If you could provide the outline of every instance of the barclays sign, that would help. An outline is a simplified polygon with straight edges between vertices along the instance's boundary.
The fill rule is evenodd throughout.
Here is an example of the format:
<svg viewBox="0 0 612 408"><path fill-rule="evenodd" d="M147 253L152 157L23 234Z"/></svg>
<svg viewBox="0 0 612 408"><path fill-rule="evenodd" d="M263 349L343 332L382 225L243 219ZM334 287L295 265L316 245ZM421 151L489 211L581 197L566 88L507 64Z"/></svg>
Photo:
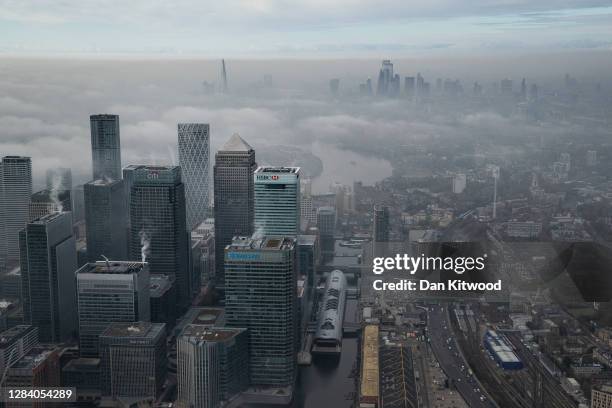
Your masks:
<svg viewBox="0 0 612 408"><path fill-rule="evenodd" d="M225 257L229 260L245 261L256 260L260 260L261 258L261 254L256 252L228 252Z"/></svg>

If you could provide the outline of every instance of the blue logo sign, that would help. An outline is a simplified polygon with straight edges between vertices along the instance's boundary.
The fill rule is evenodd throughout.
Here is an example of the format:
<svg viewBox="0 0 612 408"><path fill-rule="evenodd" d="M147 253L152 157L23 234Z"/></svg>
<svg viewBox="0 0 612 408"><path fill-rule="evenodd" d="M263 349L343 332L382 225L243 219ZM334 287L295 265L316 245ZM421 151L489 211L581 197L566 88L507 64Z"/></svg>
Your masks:
<svg viewBox="0 0 612 408"><path fill-rule="evenodd" d="M252 260L259 260L260 258L260 254L255 252L228 252L227 255L227 259L232 260L245 260L243 261Z"/></svg>

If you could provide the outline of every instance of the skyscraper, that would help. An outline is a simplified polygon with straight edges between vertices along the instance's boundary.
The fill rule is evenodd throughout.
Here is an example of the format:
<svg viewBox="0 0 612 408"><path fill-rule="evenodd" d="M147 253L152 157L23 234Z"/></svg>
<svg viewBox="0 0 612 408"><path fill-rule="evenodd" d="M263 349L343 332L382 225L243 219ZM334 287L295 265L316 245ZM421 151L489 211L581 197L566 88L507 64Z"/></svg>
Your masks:
<svg viewBox="0 0 612 408"><path fill-rule="evenodd" d="M379 76L377 86L377 95L386 95L389 93L391 84L394 79L393 69L393 65L390 60L382 60L382 66L379 72Z"/></svg>
<svg viewBox="0 0 612 408"><path fill-rule="evenodd" d="M84 197L84 184L79 184L81 185L74 186L71 192L71 205L73 216L73 222L77 223L78 222L84 221L85 214Z"/></svg>
<svg viewBox="0 0 612 408"><path fill-rule="evenodd" d="M90 115L91 138L93 173L93 180L109 178L107 179L117 180L121 178L121 160L120 139L119 116L107 114Z"/></svg>
<svg viewBox="0 0 612 408"><path fill-rule="evenodd" d="M149 262L150 274L164 274L174 278L177 285L177 293L181 306L190 304L191 294L189 268L189 243L186 225L185 193L183 184L181 180L181 168L176 166L140 166L134 170L129 204L130 222L130 259Z"/></svg>
<svg viewBox="0 0 612 408"><path fill-rule="evenodd" d="M87 249L88 259L91 263L103 259L102 255L112 260L127 260L127 232L126 228L127 220L127 202L125 198L124 180L100 180L90 181L84 187L86 232L87 236Z"/></svg>
<svg viewBox="0 0 612 408"><path fill-rule="evenodd" d="M147 400L156 400L161 394L167 371L166 342L166 330L164 323L135 322L133 323L114 323L108 326L100 336L101 387L103 396L109 396L114 399Z"/></svg>
<svg viewBox="0 0 612 408"><path fill-rule="evenodd" d="M334 208L328 206L319 208L317 212L317 225L319 233L321 255L323 262L333 259L335 248L335 238L334 238L336 223L336 212Z"/></svg>
<svg viewBox="0 0 612 408"><path fill-rule="evenodd" d="M75 240L72 234L72 219L70 211L61 213L52 213L28 223L20 233L20 243L24 322L39 327L39 337L41 342L59 342L68 340L73 337L76 331L76 307L74 273L77 269L76 248Z"/></svg>
<svg viewBox="0 0 612 408"><path fill-rule="evenodd" d="M29 205L32 193L32 166L30 157L12 156L5 156L0 164L0 271L12 264L19 262L19 231L24 228L29 219Z"/></svg>
<svg viewBox="0 0 612 408"><path fill-rule="evenodd" d="M373 238L374 242L389 242L389 232L390 228L389 221L389 210L387 206L381 205L376 205L374 208L373 231Z"/></svg>
<svg viewBox="0 0 612 408"><path fill-rule="evenodd" d="M320 258L320 245L318 237L315 235L298 235L297 248L299 271L299 275L306 276L307 280L308 286L313 287L319 264Z"/></svg>
<svg viewBox="0 0 612 408"><path fill-rule="evenodd" d="M94 263L89 263L80 268L76 274L76 279L78 306L79 345L81 357L98 357L99 336L110 323L123 322L150 321L150 285L148 264L139 262L110 262L101 261Z"/></svg>
<svg viewBox="0 0 612 408"><path fill-rule="evenodd" d="M249 383L248 372L248 337L246 329L218 328L191 324L186 326L177 342L177 362L178 400L188 406L196 408L213 408L218 407L221 400L228 400L233 396L247 388Z"/></svg>
<svg viewBox="0 0 612 408"><path fill-rule="evenodd" d="M209 160L210 142L209 125L198 123L178 123L178 143L179 163L181 167L182 179L185 186L186 205L187 215L187 226L190 231L194 228L208 216L209 198L210 165Z"/></svg>
<svg viewBox="0 0 612 408"><path fill-rule="evenodd" d="M254 173L257 167L254 149L245 142L238 134L234 134L216 154L214 170L214 208L216 280L217 286L224 287L224 247L231 243L234 236L250 236L253 232L254 208Z"/></svg>
<svg viewBox="0 0 612 408"><path fill-rule="evenodd" d="M245 328L249 330L249 371L252 385L282 387L294 385L297 363L296 359L298 326L297 306L296 239L292 237L274 237L270 236L257 239L244 237L237 238L225 249L226 293L226 327Z"/></svg>
<svg viewBox="0 0 612 408"><path fill-rule="evenodd" d="M300 167L259 167L255 173L255 232L260 235L298 236L300 229Z"/></svg>
<svg viewBox="0 0 612 408"><path fill-rule="evenodd" d="M500 89L502 94L505 95L511 95L513 91L513 81L510 79L502 79L500 82Z"/></svg>

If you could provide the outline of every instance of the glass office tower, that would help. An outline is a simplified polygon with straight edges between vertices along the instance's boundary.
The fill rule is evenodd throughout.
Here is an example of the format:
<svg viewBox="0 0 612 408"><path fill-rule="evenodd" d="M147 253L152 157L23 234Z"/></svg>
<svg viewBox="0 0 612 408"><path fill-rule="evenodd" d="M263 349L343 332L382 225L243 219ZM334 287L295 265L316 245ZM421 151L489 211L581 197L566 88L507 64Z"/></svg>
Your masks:
<svg viewBox="0 0 612 408"><path fill-rule="evenodd" d="M226 291L226 326L249 329L249 372L252 384L256 385L282 387L293 385L297 368L296 351L298 342L297 335L298 316L297 311L296 239L292 237L276 237L271 236L256 239L244 237L237 238L225 249Z"/></svg>
<svg viewBox="0 0 612 408"><path fill-rule="evenodd" d="M210 178L210 163L209 159L210 145L210 140L209 125L201 123L178 123L178 143L179 163L181 167L182 179L185 186L187 221L187 226L190 231L206 219L208 215Z"/></svg>
<svg viewBox="0 0 612 408"><path fill-rule="evenodd" d="M255 173L255 234L262 235L298 236L300 229L300 169L296 167L259 167Z"/></svg>
<svg viewBox="0 0 612 408"><path fill-rule="evenodd" d="M218 287L224 287L224 248L232 242L234 236L250 236L253 232L254 206L254 183L253 174L257 167L255 160L255 151L238 134L234 134L216 154L214 170L214 210L215 232L215 249L216 275L215 280Z"/></svg>
<svg viewBox="0 0 612 408"><path fill-rule="evenodd" d="M93 179L107 179L116 180L121 179L121 160L120 139L119 116L107 114L90 115L91 145L92 149Z"/></svg>
<svg viewBox="0 0 612 408"><path fill-rule="evenodd" d="M5 270L10 265L16 264L19 260L19 231L23 229L29 219L29 206L32 193L32 166L30 157L12 156L7 156L2 158L0 165L0 271Z"/></svg>
<svg viewBox="0 0 612 408"><path fill-rule="evenodd" d="M149 264L150 273L167 275L173 277L177 285L177 292L180 306L186 306L190 303L191 295L191 281L189 271L189 242L186 221L186 213L184 185L181 180L181 169L177 166L140 166L133 170L129 204L130 224L129 244L130 250L130 259L145 261Z"/></svg>
<svg viewBox="0 0 612 408"><path fill-rule="evenodd" d="M126 228L127 222L127 202L125 196L125 189L123 180L110 180L94 180L84 185L85 213L88 259L91 263L103 259L102 255L112 260L127 260L127 232Z"/></svg>
<svg viewBox="0 0 612 408"><path fill-rule="evenodd" d="M75 284L74 273L77 268L76 242L73 236L72 223L72 217L70 212L50 214L30 222L20 233L21 265L24 321L39 328L39 335L40 341L46 343L66 341L76 336L76 315Z"/></svg>
<svg viewBox="0 0 612 408"><path fill-rule="evenodd" d="M76 278L78 305L79 344L81 357L98 357L99 336L110 323L121 322L150 321L150 283L148 267L146 263L136 262L101 261L93 263L89 263L80 268L76 273Z"/></svg>

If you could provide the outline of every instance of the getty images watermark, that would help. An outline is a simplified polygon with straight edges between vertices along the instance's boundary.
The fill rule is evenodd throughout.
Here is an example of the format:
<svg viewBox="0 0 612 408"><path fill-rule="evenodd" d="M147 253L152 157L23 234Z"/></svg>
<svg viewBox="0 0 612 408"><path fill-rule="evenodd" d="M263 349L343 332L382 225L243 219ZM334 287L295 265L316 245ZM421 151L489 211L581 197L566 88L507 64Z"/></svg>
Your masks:
<svg viewBox="0 0 612 408"><path fill-rule="evenodd" d="M468 256L464 257L452 257L430 256L421 255L416 257L405 254L397 254L393 257L377 257L373 259L372 272L376 275L381 275L386 272L393 271L403 271L413 276L418 272L429 272L433 271L446 272L453 272L458 275L462 275L467 272L482 272L486 267L487 254L477 257ZM436 282L425 279L398 279L392 282L386 282L381 279L377 279L372 282L374 290L411 291L501 291L501 280L494 282L477 282L460 279L452 279Z"/></svg>

